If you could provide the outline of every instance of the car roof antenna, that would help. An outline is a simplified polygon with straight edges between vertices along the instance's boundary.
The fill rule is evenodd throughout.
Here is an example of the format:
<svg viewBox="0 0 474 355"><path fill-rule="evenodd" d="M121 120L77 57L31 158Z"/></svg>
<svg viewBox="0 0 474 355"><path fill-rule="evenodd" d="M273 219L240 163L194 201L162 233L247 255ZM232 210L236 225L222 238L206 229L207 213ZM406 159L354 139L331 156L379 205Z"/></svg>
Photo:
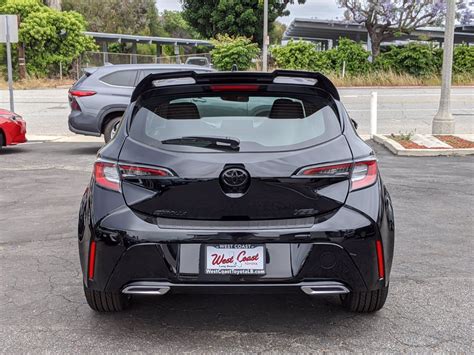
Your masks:
<svg viewBox="0 0 474 355"><path fill-rule="evenodd" d="M232 71L233 72L238 71L238 67L237 64L234 63L232 66L231 72Z"/></svg>

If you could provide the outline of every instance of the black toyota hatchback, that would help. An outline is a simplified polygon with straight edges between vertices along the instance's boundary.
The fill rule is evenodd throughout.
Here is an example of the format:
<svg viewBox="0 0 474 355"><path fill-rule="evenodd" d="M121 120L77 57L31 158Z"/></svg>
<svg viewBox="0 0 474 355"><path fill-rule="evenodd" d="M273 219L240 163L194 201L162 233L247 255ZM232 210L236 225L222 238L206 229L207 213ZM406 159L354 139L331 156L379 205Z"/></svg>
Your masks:
<svg viewBox="0 0 474 355"><path fill-rule="evenodd" d="M382 308L387 297L394 244L394 219L390 197L381 179L373 150L358 136L333 84L322 74L292 71L275 71L271 73L234 72L205 73L183 72L149 75L137 86L116 137L98 153L91 181L82 199L79 220L79 246L86 299L91 308L99 312L118 311L128 306L133 295L161 295L178 292L234 293L247 292L303 292L309 295L339 295L343 305L351 311L372 312Z"/></svg>

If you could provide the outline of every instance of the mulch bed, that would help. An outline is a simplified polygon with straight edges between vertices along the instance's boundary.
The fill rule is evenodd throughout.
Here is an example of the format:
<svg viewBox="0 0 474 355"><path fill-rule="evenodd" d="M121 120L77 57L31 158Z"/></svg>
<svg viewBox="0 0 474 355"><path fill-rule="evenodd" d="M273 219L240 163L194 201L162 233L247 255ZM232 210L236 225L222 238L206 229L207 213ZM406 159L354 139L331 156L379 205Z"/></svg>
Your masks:
<svg viewBox="0 0 474 355"><path fill-rule="evenodd" d="M406 149L429 149L428 147L415 143L410 140L403 139L402 140L400 136L392 135L388 138L390 138L394 140L401 145Z"/></svg>
<svg viewBox="0 0 474 355"><path fill-rule="evenodd" d="M449 135L436 135L435 137L440 140L448 144L454 148L474 148L474 142L469 141L455 136Z"/></svg>

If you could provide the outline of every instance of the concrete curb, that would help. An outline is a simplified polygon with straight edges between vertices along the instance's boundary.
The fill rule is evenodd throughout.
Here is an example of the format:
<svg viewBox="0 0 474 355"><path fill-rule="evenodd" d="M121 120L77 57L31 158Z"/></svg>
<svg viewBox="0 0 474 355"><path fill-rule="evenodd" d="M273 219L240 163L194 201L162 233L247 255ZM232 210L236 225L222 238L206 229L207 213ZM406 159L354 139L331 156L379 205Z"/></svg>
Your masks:
<svg viewBox="0 0 474 355"><path fill-rule="evenodd" d="M458 149L454 148L450 149L407 149L405 148L397 142L383 135L378 134L373 136L373 140L378 143L384 146L394 154L401 156L415 156L422 157L445 156L461 156L474 155L474 148L466 148Z"/></svg>
<svg viewBox="0 0 474 355"><path fill-rule="evenodd" d="M105 143L102 137L85 136L77 135L70 136L36 135L27 135L28 142L47 142L70 143L82 143L86 142L95 143Z"/></svg>

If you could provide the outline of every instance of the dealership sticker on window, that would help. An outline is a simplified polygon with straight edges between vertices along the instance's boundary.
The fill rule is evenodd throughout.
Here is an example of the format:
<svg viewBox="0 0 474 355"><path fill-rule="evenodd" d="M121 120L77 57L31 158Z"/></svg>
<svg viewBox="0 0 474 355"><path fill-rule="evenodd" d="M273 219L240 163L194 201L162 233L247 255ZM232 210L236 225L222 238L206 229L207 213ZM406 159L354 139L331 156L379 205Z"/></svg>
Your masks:
<svg viewBox="0 0 474 355"><path fill-rule="evenodd" d="M261 245L252 245L231 244L227 245L220 245L206 246L206 274L212 274L260 275L265 274L265 248Z"/></svg>

